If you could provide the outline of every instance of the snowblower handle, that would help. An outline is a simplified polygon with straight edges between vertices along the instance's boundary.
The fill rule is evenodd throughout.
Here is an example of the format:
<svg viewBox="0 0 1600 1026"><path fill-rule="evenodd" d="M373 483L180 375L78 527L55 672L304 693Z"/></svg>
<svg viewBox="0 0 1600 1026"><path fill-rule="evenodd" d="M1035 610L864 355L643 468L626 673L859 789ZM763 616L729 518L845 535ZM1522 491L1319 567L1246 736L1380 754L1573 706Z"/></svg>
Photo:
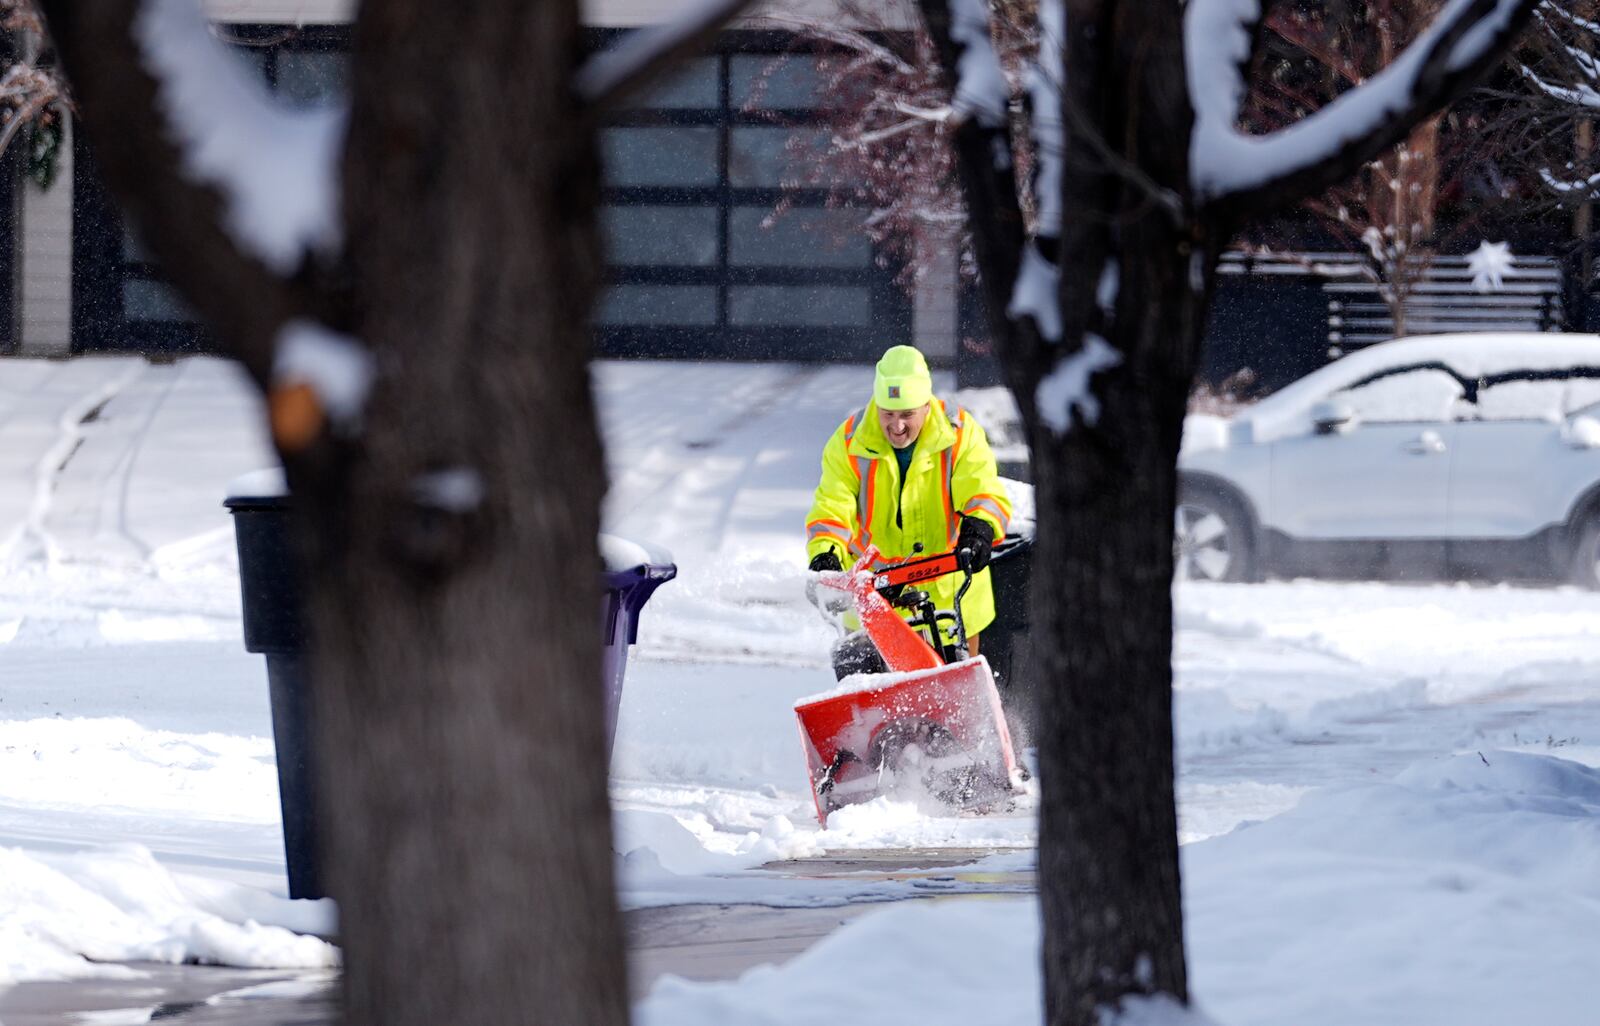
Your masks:
<svg viewBox="0 0 1600 1026"><path fill-rule="evenodd" d="M884 568L874 572L873 587L879 590L895 586L914 584L961 571L953 551Z"/></svg>

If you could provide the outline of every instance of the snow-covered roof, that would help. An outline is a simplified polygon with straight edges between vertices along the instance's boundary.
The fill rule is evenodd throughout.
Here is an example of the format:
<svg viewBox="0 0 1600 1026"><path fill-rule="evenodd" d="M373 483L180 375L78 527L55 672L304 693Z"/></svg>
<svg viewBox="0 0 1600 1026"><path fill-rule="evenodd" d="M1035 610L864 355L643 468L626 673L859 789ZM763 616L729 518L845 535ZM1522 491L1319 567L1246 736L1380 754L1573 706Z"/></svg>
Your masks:
<svg viewBox="0 0 1600 1026"><path fill-rule="evenodd" d="M1568 366L1589 365L1600 366L1600 335L1552 333L1471 333L1412 337L1387 342L1358 351L1291 384L1260 403L1250 412L1252 417L1288 411L1318 398L1347 381L1355 381L1388 367L1412 363L1441 362L1469 379L1519 369L1547 370Z"/></svg>

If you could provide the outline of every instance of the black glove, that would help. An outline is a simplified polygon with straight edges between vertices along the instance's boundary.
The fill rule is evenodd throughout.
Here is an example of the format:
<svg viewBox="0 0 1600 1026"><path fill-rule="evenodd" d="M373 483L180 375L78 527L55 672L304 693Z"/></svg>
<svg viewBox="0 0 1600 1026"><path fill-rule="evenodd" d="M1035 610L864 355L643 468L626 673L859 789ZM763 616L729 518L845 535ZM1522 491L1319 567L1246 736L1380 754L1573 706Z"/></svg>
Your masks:
<svg viewBox="0 0 1600 1026"><path fill-rule="evenodd" d="M989 564L993 545L994 531L988 523L976 517L962 517L955 553L957 564L963 570L977 573Z"/></svg>
<svg viewBox="0 0 1600 1026"><path fill-rule="evenodd" d="M830 548L812 558L809 564L809 570L814 572L829 571L839 571L843 569L842 564L836 551Z"/></svg>

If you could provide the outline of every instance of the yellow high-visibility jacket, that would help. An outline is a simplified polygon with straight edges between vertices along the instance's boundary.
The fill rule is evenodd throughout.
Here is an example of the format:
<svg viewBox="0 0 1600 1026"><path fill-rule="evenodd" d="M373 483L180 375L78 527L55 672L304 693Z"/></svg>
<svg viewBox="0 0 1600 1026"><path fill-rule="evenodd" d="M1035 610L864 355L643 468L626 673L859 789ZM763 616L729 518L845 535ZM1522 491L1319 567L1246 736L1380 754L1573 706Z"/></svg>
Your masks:
<svg viewBox="0 0 1600 1026"><path fill-rule="evenodd" d="M949 551L955 545L961 516L976 516L991 524L996 544L1004 538L1013 512L983 428L969 412L935 398L917 441L902 490L897 458L879 423L875 403L845 420L824 447L821 477L807 521L808 559L832 548L847 569L869 545L876 545L886 563L910 559L918 542L927 556ZM992 622L996 612L988 568L978 572L961 605L967 632L978 633ZM927 588L937 608L951 609L963 575L953 574L937 579Z"/></svg>

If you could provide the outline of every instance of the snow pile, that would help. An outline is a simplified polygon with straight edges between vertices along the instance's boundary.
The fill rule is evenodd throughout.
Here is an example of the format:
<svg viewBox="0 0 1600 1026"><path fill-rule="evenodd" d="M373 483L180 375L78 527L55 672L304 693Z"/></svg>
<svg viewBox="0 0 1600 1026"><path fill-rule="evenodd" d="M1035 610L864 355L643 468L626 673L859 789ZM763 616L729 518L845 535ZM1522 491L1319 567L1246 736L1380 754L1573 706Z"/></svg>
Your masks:
<svg viewBox="0 0 1600 1026"><path fill-rule="evenodd" d="M1593 641L1600 594L1575 590L1453 584L1413 586L1297 581L1245 586L1186 584L1175 590L1180 687L1213 685L1226 688L1232 699L1251 707L1265 703L1294 714L1331 698L1388 687L1409 679L1425 680L1427 700L1438 703L1486 698L1537 675L1541 685L1552 680L1545 668L1557 668L1566 681L1564 700L1584 699L1583 681L1592 677L1600 658ZM1268 673L1256 674L1269 657L1274 664Z"/></svg>
<svg viewBox="0 0 1600 1026"><path fill-rule="evenodd" d="M677 876L736 872L770 862L821 854L814 832L798 833L786 816L770 816L758 831L748 830L740 836L720 833L704 813L674 816L659 812L619 809L614 813L615 849L623 856L640 856L647 852L654 865Z"/></svg>
<svg viewBox="0 0 1600 1026"><path fill-rule="evenodd" d="M319 902L315 914L292 908L292 902L204 881L191 893L184 879L170 873L142 846L128 845L83 854L48 856L0 848L0 986L25 979L61 979L82 976L133 976L132 970L92 963L138 961L170 963L197 962L257 968L318 968L338 965L338 950L318 937L296 934L274 920L290 920L332 933L332 902Z"/></svg>
<svg viewBox="0 0 1600 1026"><path fill-rule="evenodd" d="M706 1023L738 1023L742 1026L774 1026L799 1022L916 1023L920 1026L1033 1024L1041 1021L1037 968L1039 928L1035 901L1005 899L981 902L909 902L861 917L823 940L785 966L757 968L734 983L700 984L666 976L634 1010L638 1026L699 1026Z"/></svg>
<svg viewBox="0 0 1600 1026"><path fill-rule="evenodd" d="M826 849L932 848L997 849L1030 847L1037 842L1036 793L1026 791L1011 809L981 816L941 814L920 803L881 796L869 802L847 806L830 814L827 827L818 838Z"/></svg>
<svg viewBox="0 0 1600 1026"><path fill-rule="evenodd" d="M60 718L0 721L0 800L20 806L42 804L163 811L223 820L272 823L277 816L277 780L270 737L240 737L216 733L195 735L152 729L125 718Z"/></svg>
<svg viewBox="0 0 1600 1026"><path fill-rule="evenodd" d="M639 1026L694 1026L714 1022L738 1023L742 1026L777 1026L803 1022L915 1023L919 1026L1030 1026L1041 1021L1038 912L1033 899L906 902L855 919L784 966L755 968L736 982L704 984L667 975L634 1010ZM1159 1000L1134 1002L1117 1021L1125 1026L1203 1026L1210 1021L1198 1013Z"/></svg>
<svg viewBox="0 0 1600 1026"><path fill-rule="evenodd" d="M1541 1024L1587 1024L1599 999L1592 954L1600 948L1600 771L1550 757L1495 751L1419 763L1389 782L1316 793L1287 815L1184 849L1192 990L1199 1006L1231 1026L1347 1026L1351 1023L1468 1026L1522 1022L1534 1008ZM700 984L666 976L636 1009L640 1023L654 1026L726 1021L758 1026L812 1019L1008 1026L1040 1022L1040 925L1034 900L912 902L860 917L785 966L756 968L734 982ZM1123 1023L1205 1022L1172 1007L1147 1002L1126 1010Z"/></svg>
<svg viewBox="0 0 1600 1026"><path fill-rule="evenodd" d="M1389 783L1315 793L1286 815L1184 850L1194 981L1205 1004L1231 1023L1370 1024L1496 1024L1527 1021L1533 1009L1540 1024L1591 1023L1599 994L1593 953L1600 950L1600 772L1552 757L1489 750L1416 764Z"/></svg>

